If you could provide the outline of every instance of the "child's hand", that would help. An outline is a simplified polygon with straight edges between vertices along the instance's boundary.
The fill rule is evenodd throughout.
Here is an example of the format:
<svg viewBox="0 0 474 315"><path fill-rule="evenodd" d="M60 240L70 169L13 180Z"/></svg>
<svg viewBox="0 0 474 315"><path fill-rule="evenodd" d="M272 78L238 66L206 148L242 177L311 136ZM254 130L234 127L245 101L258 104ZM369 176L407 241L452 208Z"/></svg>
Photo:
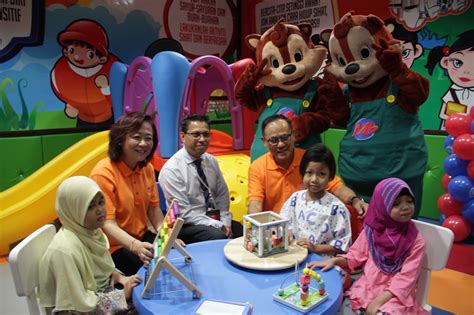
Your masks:
<svg viewBox="0 0 474 315"><path fill-rule="evenodd" d="M98 88L106 88L110 85L109 84L107 76L103 75L98 75L95 79L95 83Z"/></svg>
<svg viewBox="0 0 474 315"><path fill-rule="evenodd" d="M131 298L132 294L132 290L135 286L139 285L142 281L142 279L136 274L129 277L126 277L122 276L123 279L122 279L120 283L124 286L124 293L127 300L128 300Z"/></svg>
<svg viewBox="0 0 474 315"><path fill-rule="evenodd" d="M305 238L303 238L297 241L297 245L301 246L301 247L305 248L310 252L316 253L316 244L315 246L312 242Z"/></svg>
<svg viewBox="0 0 474 315"><path fill-rule="evenodd" d="M329 270L335 266L335 260L334 258L330 258L323 261L314 261L309 263L308 266L308 267L312 268L314 267L321 268L321 271L325 271Z"/></svg>

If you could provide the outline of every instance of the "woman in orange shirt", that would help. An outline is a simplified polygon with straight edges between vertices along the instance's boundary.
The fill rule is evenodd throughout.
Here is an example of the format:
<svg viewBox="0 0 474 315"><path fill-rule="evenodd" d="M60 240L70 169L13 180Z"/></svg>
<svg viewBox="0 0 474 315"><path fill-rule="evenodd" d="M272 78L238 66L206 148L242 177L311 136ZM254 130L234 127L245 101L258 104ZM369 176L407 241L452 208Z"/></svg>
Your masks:
<svg viewBox="0 0 474 315"><path fill-rule="evenodd" d="M157 146L157 133L151 117L142 113L130 113L120 118L111 128L109 139L108 157L98 162L91 173L91 178L96 181L105 195L107 215L103 230L109 239L110 243L110 251L116 267L126 275L134 275L143 264L147 265L153 257L153 241L156 235L148 229L148 222L155 230L163 219L163 215L159 207L158 193L153 166L149 163Z"/></svg>

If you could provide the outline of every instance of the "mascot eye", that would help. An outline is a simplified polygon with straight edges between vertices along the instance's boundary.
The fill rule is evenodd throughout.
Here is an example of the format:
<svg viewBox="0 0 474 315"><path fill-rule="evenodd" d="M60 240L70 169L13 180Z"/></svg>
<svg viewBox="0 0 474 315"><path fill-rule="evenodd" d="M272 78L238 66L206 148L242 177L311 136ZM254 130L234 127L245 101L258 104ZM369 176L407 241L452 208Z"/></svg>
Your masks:
<svg viewBox="0 0 474 315"><path fill-rule="evenodd" d="M343 57L338 56L337 59L339 63L341 66L345 66L346 64L346 63Z"/></svg>
<svg viewBox="0 0 474 315"><path fill-rule="evenodd" d="M360 53L362 58L365 59L369 57L370 55L370 50L367 48L365 47L361 49Z"/></svg>
<svg viewBox="0 0 474 315"><path fill-rule="evenodd" d="M270 58L270 62L273 68L278 68L279 66L279 62L277 58L273 56Z"/></svg>
<svg viewBox="0 0 474 315"><path fill-rule="evenodd" d="M300 49L297 49L294 55L295 62L298 62L302 60L303 58L303 54Z"/></svg>

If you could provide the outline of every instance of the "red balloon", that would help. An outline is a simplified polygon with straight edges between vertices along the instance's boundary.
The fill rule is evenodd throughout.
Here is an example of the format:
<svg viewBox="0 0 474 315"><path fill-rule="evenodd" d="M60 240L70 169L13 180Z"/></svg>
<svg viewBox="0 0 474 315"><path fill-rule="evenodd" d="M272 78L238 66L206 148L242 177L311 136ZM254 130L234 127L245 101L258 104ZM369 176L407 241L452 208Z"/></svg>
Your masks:
<svg viewBox="0 0 474 315"><path fill-rule="evenodd" d="M471 160L468 165L467 168L467 173L470 178L474 180L474 160Z"/></svg>
<svg viewBox="0 0 474 315"><path fill-rule="evenodd" d="M474 135L470 134L464 134L457 137L456 138L453 144L452 151L460 158L466 160L470 160L474 159Z"/></svg>
<svg viewBox="0 0 474 315"><path fill-rule="evenodd" d="M471 231L471 226L468 220L462 216L460 215L452 215L448 217L443 221L442 226L448 228L453 231L454 235L454 241L457 242L461 241L465 239L470 235Z"/></svg>
<svg viewBox="0 0 474 315"><path fill-rule="evenodd" d="M440 211L447 217L454 215L457 215L461 214L463 203L456 200L448 193L445 193L438 198L437 205Z"/></svg>
<svg viewBox="0 0 474 315"><path fill-rule="evenodd" d="M447 118L445 126L448 133L453 136L457 136L465 134L470 134L471 132L471 117L466 114L458 113L451 115Z"/></svg>
<svg viewBox="0 0 474 315"><path fill-rule="evenodd" d="M448 185L449 183L452 178L453 177L445 173L442 178L441 183L442 186L445 190L446 192L448 189Z"/></svg>

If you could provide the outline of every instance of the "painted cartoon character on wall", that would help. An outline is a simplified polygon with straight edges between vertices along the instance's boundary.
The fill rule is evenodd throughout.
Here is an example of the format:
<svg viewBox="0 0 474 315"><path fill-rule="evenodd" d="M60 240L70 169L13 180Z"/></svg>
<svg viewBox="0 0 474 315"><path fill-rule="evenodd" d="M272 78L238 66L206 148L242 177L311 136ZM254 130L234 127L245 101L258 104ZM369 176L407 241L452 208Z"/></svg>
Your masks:
<svg viewBox="0 0 474 315"><path fill-rule="evenodd" d="M408 68L411 68L416 59L422 56L424 51L423 46L419 43L418 38L417 32L410 31L406 29L393 18L385 20L385 24L390 32L395 39L399 40L401 45L402 61L406 64Z"/></svg>
<svg viewBox="0 0 474 315"><path fill-rule="evenodd" d="M336 80L312 78L321 66L327 53L327 49L320 45L314 46L310 38L312 30L311 24L304 23L294 26L281 20L262 35L257 34L247 35L246 41L251 50L255 52L257 64L250 64L236 84L235 92L236 98L240 104L252 110L259 112L258 126L251 148L251 157L252 161L256 159L268 151L265 147L262 138L262 122L268 117L275 114L281 114L291 119L296 145L303 148L307 148L312 144L320 142L320 133L326 131L330 124L330 118L327 108L338 102L346 103Z"/></svg>
<svg viewBox="0 0 474 315"><path fill-rule="evenodd" d="M438 46L433 48L428 55L428 60L426 66L431 76L437 63L446 71L452 83L445 95L442 98L442 104L439 116L441 120L440 130L445 130L445 121L451 114L458 113L469 113L474 104L474 29L458 34L458 37L451 47L447 46Z"/></svg>
<svg viewBox="0 0 474 315"><path fill-rule="evenodd" d="M62 48L63 55L56 63L51 72L51 83L54 92L58 98L65 102L65 115L70 118L77 118L77 126L108 126L113 124L112 102L110 97L109 74L112 63L119 60L109 52L107 34L101 25L94 21L82 19L73 22L67 26L65 30L58 34L58 41Z"/></svg>
<svg viewBox="0 0 474 315"><path fill-rule="evenodd" d="M427 151L422 127L417 114L419 108L429 95L429 81L417 73L411 70L403 63L399 41L395 40L380 18L372 15L366 16L346 14L335 26L328 42L332 61L328 68L340 81L346 83L345 91L351 102L350 116L347 116L347 131L340 144L339 171L346 184L368 201L375 186L380 180L390 177L399 177L407 181L415 193L417 201L421 200L423 177L427 163Z"/></svg>

